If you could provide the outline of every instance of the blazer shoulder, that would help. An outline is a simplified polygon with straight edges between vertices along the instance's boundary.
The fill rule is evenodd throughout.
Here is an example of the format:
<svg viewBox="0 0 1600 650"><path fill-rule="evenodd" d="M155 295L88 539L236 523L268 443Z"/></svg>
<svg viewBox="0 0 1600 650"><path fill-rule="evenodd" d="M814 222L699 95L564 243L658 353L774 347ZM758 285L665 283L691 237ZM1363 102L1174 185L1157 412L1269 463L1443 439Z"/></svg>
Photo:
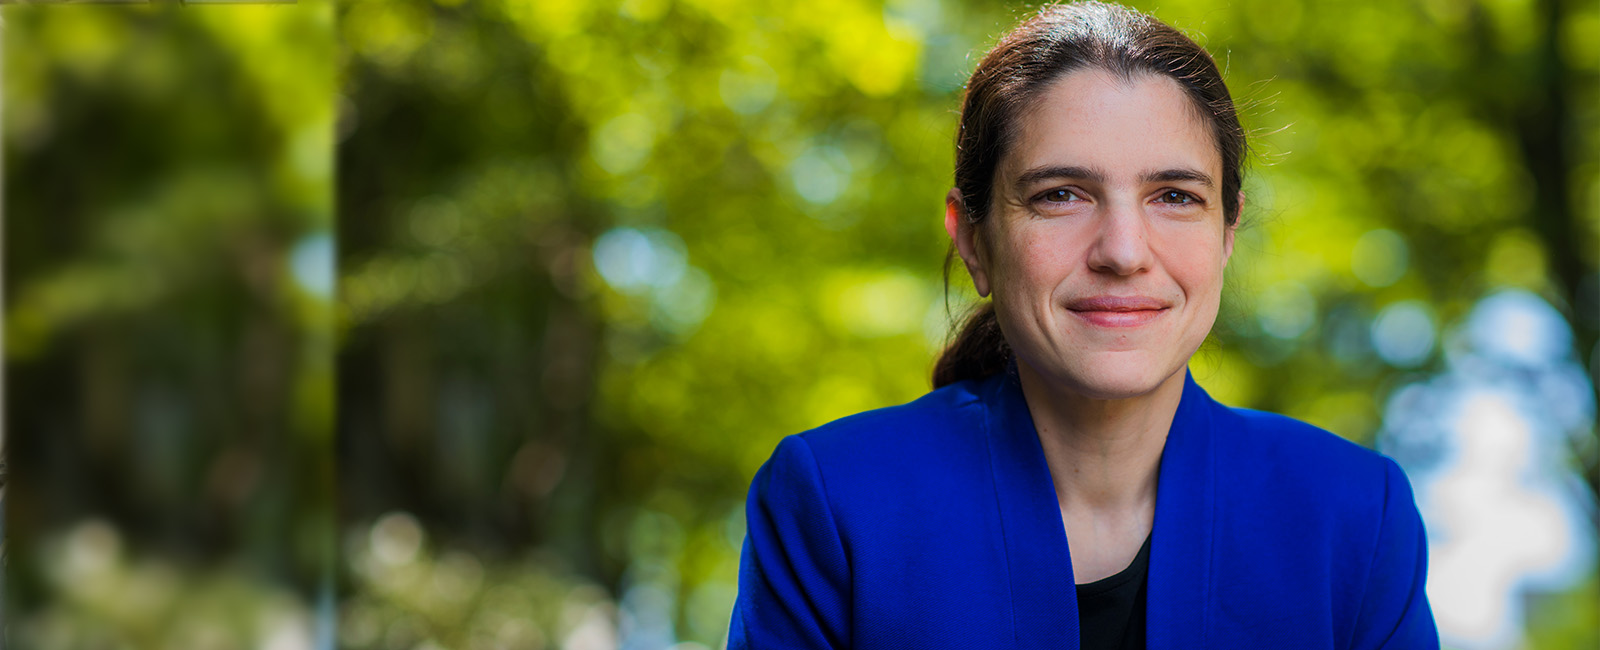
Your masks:
<svg viewBox="0 0 1600 650"><path fill-rule="evenodd" d="M1298 465L1303 463L1335 470L1365 467L1380 469L1385 457L1375 451L1320 427L1282 414L1245 408L1223 407L1225 413L1221 429L1224 440L1231 438L1234 444L1248 447L1268 456L1270 460Z"/></svg>
<svg viewBox="0 0 1600 650"><path fill-rule="evenodd" d="M1223 414L1217 427L1219 460L1233 466L1235 476L1255 475L1263 477L1276 489L1318 500L1342 501L1363 508L1382 507L1396 472L1404 481L1403 474L1392 460L1380 453L1312 424L1280 414L1250 409L1222 407Z"/></svg>
<svg viewBox="0 0 1600 650"><path fill-rule="evenodd" d="M838 454L860 455L878 452L903 454L921 447L946 443L949 435L981 425L982 404L979 393L981 387L979 382L963 381L934 390L910 402L871 410L840 418L799 434L821 458Z"/></svg>

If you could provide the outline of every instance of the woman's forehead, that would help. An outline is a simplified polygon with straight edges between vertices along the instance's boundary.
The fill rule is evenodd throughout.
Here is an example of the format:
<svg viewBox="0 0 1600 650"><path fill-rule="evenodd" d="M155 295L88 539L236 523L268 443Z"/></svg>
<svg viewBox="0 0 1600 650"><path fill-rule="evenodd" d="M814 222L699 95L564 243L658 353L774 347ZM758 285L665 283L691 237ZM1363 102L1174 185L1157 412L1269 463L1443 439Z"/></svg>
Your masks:
<svg viewBox="0 0 1600 650"><path fill-rule="evenodd" d="M1215 179L1220 173L1221 160L1209 125L1177 82L1163 75L1139 74L1128 79L1096 68L1072 72L1049 85L1019 117L1017 137L1000 169L1011 178L1041 167L1070 167L1097 171L1107 182L1136 181L1156 171L1168 169L1196 169Z"/></svg>

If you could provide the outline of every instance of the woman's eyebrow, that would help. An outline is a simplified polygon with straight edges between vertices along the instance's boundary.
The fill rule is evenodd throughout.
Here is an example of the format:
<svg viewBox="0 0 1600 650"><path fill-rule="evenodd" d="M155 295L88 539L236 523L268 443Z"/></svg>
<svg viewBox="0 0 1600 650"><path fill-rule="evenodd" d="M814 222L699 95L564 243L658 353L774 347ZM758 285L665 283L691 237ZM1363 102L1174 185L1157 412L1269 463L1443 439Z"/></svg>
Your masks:
<svg viewBox="0 0 1600 650"><path fill-rule="evenodd" d="M1203 185L1208 189L1215 189L1215 184L1210 175L1196 170L1184 168L1176 168L1144 173L1141 180L1146 183L1157 183L1183 181L1197 182Z"/></svg>
<svg viewBox="0 0 1600 650"><path fill-rule="evenodd" d="M1105 184L1107 175L1098 168L1079 166L1040 166L1025 171L1016 178L1015 185L1019 190L1024 190L1035 183L1046 180L1066 179L1081 180ZM1211 176L1200 171L1188 168L1174 168L1144 173L1141 177L1142 183L1159 183L1183 181L1197 182L1209 189L1215 189L1215 182Z"/></svg>
<svg viewBox="0 0 1600 650"><path fill-rule="evenodd" d="M1029 186L1042 180L1067 179L1085 180L1097 183L1104 183L1106 176L1103 171L1096 168L1077 166L1040 166L1025 171L1016 178L1015 185L1019 190L1025 189Z"/></svg>

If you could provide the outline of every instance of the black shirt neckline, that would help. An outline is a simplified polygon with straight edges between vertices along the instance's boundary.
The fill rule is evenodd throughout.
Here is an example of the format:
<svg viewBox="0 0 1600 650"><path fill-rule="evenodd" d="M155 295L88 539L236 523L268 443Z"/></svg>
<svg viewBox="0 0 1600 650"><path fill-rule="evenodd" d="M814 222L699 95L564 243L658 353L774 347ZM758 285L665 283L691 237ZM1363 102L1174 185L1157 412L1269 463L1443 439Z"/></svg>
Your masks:
<svg viewBox="0 0 1600 650"><path fill-rule="evenodd" d="M1149 556L1153 534L1146 539L1137 555L1124 570L1100 580L1075 586L1078 606L1080 649L1085 650L1145 650L1146 598Z"/></svg>
<svg viewBox="0 0 1600 650"><path fill-rule="evenodd" d="M1143 578L1145 574L1153 535L1153 531L1147 537L1139 551L1129 565L1117 573L1093 582L1074 585L1080 596L1096 596L1117 588L1132 580Z"/></svg>

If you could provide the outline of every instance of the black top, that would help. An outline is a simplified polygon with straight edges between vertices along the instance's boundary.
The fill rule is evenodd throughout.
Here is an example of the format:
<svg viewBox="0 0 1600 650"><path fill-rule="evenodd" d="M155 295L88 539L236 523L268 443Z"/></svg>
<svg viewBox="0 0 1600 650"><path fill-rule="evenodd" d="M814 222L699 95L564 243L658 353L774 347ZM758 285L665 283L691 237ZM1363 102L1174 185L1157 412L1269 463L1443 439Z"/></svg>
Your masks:
<svg viewBox="0 0 1600 650"><path fill-rule="evenodd" d="M1145 650L1146 588L1151 537L1148 537L1129 566L1118 573L1095 582L1076 585L1080 624L1080 650Z"/></svg>

